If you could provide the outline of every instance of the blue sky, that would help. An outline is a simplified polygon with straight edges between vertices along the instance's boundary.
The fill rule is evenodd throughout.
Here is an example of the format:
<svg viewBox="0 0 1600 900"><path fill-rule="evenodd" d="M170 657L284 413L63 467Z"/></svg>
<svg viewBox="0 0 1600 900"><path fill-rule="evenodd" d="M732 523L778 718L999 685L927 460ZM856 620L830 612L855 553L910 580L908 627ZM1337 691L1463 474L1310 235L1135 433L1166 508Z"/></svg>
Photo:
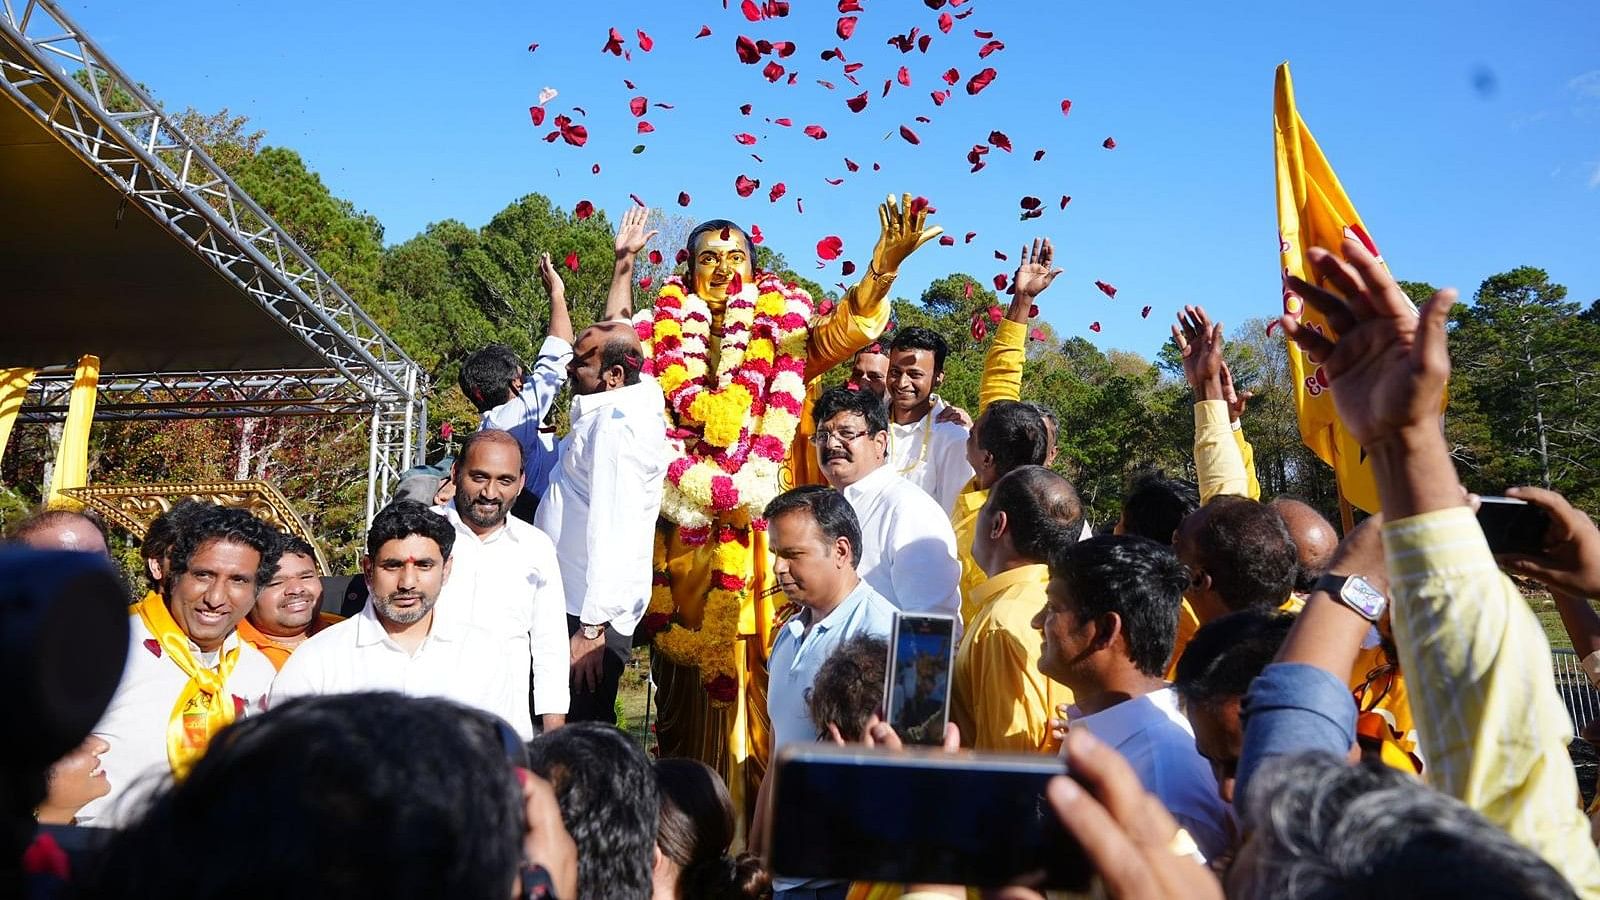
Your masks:
<svg viewBox="0 0 1600 900"><path fill-rule="evenodd" d="M1065 274L1042 300L1043 315L1062 333L1153 355L1182 303L1201 302L1228 323L1274 313L1279 302L1270 118L1274 66L1291 61L1299 106L1397 275L1474 290L1483 277L1524 263L1543 267L1583 302L1600 296L1600 22L1591 2L1421 2L1349 5L1347 12L1319 4L1071 3L969 0L953 12L974 11L945 35L922 0L865 0L855 36L838 41L836 3L795 0L789 17L753 23L719 1L437 4L282 0L271 4L158 0L142 3L60 0L106 52L170 107L230 108L305 156L336 193L381 219L394 243L445 217L479 226L517 196L540 191L568 209L584 198L618 217L632 192L669 212L755 223L796 268L826 285L841 280L838 263L815 269L816 240L835 233L863 270L878 228L873 206L889 191L927 195L957 247L927 246L903 268L897 293L914 298L930 280L960 270L987 280L1014 267L1016 248L1036 233L1053 237ZM585 106L590 139L584 148L545 143L527 113L544 86L557 89L549 117ZM800 73L798 85L770 84L734 54L736 34L799 45L781 65ZM964 154L996 129L1008 134L1016 152L990 152L986 170L970 175ZM627 100L637 95L676 106L647 112L656 132L637 136ZM935 37L927 53L902 54L885 41L916 26ZM862 67L857 88L818 53L836 45ZM928 97L952 66L963 79L942 109ZM989 89L969 97L961 85L985 65L999 72ZM613 25L625 36L631 62L600 52ZM1006 47L980 61L974 29L991 31ZM1041 197L1044 218L1018 221L1020 197ZM763 187L747 200L733 192L736 174L760 179ZM913 86L880 93L901 64L909 68ZM853 115L844 99L868 90L868 109ZM655 38L653 52L639 52L635 28ZM1093 287L1097 278L1120 288L1114 301ZM811 122L828 130L821 142L800 133ZM770 204L767 189L781 180L788 195ZM897 134L903 123L922 137L914 147ZM736 131L758 136L754 148L735 143ZM674 204L679 190L694 197L686 212ZM844 156L863 164L848 175ZM764 121L788 116L791 129Z"/></svg>

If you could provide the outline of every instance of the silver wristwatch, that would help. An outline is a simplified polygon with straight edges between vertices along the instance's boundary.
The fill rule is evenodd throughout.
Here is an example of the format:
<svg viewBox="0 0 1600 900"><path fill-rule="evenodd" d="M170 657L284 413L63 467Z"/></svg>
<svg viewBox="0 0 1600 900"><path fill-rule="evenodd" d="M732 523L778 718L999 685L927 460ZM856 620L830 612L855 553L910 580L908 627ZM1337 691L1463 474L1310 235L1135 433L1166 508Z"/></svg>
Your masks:
<svg viewBox="0 0 1600 900"><path fill-rule="evenodd" d="M606 628L605 624L594 625L588 624L580 624L580 630L584 638L591 641L598 640L604 636Z"/></svg>
<svg viewBox="0 0 1600 900"><path fill-rule="evenodd" d="M1385 595L1360 575L1344 575L1324 574L1314 585L1313 591L1325 591L1339 600L1350 609L1370 622L1376 623L1381 617L1387 606L1387 599Z"/></svg>

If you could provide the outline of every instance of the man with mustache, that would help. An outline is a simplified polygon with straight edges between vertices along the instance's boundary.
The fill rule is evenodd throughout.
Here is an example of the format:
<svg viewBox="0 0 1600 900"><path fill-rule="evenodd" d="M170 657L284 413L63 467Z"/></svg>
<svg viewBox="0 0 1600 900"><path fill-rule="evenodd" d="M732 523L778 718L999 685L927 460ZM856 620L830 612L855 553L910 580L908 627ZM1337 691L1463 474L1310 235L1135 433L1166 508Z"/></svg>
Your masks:
<svg viewBox="0 0 1600 900"><path fill-rule="evenodd" d="M377 691L448 698L500 716L525 736L532 733L526 695L521 683L508 677L505 655L498 637L466 620L462 606L439 602L443 588L452 575L452 550L457 542L456 530L428 507L403 499L387 506L372 521L362 568L370 593L362 613L327 628L306 641L288 658L272 687L271 702L275 706L297 696Z"/></svg>
<svg viewBox="0 0 1600 900"><path fill-rule="evenodd" d="M510 513L525 485L523 447L511 433L491 429L477 431L466 439L451 472L456 491L450 504L433 508L450 522L456 535L452 575L439 600L497 638L509 677L524 684L531 674L529 705L546 731L563 725L569 708L570 651L564 590L555 544L542 530Z"/></svg>

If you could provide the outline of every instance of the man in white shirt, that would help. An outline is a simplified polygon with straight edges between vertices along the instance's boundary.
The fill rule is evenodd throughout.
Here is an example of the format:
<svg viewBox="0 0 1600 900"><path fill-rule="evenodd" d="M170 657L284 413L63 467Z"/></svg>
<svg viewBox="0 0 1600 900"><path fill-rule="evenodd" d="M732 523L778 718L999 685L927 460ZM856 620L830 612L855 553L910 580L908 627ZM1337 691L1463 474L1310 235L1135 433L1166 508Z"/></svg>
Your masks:
<svg viewBox="0 0 1600 900"><path fill-rule="evenodd" d="M425 505L404 499L385 507L374 519L367 537L367 553L361 565L369 590L367 603L358 615L328 627L303 642L287 660L271 688L272 706L297 696L384 690L415 696L445 697L501 716L526 740L533 736L526 689L520 681L509 677L501 644L492 634L466 621L462 609L437 603L451 571L451 552L457 538L453 527Z"/></svg>
<svg viewBox="0 0 1600 900"><path fill-rule="evenodd" d="M862 535L858 568L860 576L899 609L908 612L938 613L959 618L959 564L956 557L954 532L947 514L931 496L898 474L887 460L888 426L884 409L870 393L837 387L823 394L813 410L817 428L813 441L824 476L850 503L860 524Z"/></svg>
<svg viewBox="0 0 1600 900"><path fill-rule="evenodd" d="M561 444L561 457L534 523L554 541L565 592L571 666L571 703L568 720L614 722L617 685L632 648L632 637L650 599L655 526L661 503L668 451L662 412L665 400L655 380L642 377L643 355L636 335L626 323L608 322L593 325L580 335L567 371L575 392L571 408L571 430Z"/></svg>
<svg viewBox="0 0 1600 900"><path fill-rule="evenodd" d="M1178 612L1190 574L1170 548L1139 536L1103 536L1060 546L1051 555L1046 603L1032 622L1044 634L1038 670L1072 690L1075 703L1067 710L1068 729L1085 729L1125 756L1145 787L1161 801L1209 860L1229 847L1226 805L1221 801L1211 766L1197 749L1191 727L1163 674L1176 638Z"/></svg>
<svg viewBox="0 0 1600 900"><path fill-rule="evenodd" d="M455 615L463 612L466 621L493 634L499 641L506 658L507 677L524 687L532 671L532 712L547 730L563 725L569 706L569 650L562 579L554 544L546 534L509 512L524 486L522 451L518 441L505 431L483 430L468 436L451 472L456 491L451 505L433 508L450 522L456 533L451 575L439 600Z"/></svg>
<svg viewBox="0 0 1600 900"><path fill-rule="evenodd" d="M238 717L262 710L276 670L263 654L240 639L235 629L254 604L258 589L276 567L277 535L269 526L240 509L210 508L183 522L165 559L160 593L152 591L134 609L130 623L130 645L120 685L94 731L108 746L99 763L112 789L79 810L78 822L107 827L124 826L139 813L140 800L174 773L183 774L198 758L213 735Z"/></svg>
<svg viewBox="0 0 1600 900"><path fill-rule="evenodd" d="M555 427L545 422L566 379L566 369L573 354L573 333L562 280L547 253L540 258L540 276L550 296L551 312L548 332L531 371L526 371L514 352L503 344L492 344L472 354L462 365L458 380L460 388L481 414L480 430L502 430L511 433L523 448L525 484L512 512L525 521L531 521L557 462Z"/></svg>
<svg viewBox="0 0 1600 900"><path fill-rule="evenodd" d="M924 327L910 327L896 331L889 349L887 380L890 417L888 455L892 469L930 494L947 517L959 492L974 475L966 453L968 428L943 415L950 407L933 394L944 380L943 365L949 346L942 336Z"/></svg>

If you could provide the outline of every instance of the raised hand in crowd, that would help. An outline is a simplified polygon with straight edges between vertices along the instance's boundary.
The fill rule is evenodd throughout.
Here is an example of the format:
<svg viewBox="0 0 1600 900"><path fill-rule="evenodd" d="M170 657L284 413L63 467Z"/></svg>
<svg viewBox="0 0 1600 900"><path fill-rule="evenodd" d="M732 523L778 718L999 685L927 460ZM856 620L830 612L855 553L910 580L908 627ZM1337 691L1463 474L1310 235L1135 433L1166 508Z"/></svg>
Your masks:
<svg viewBox="0 0 1600 900"><path fill-rule="evenodd" d="M1222 380L1224 365L1222 351L1224 343L1222 322L1212 322L1203 307L1186 305L1178 317L1178 323L1172 327L1173 338L1182 356L1185 377L1194 392L1196 401L1227 399Z"/></svg>
<svg viewBox="0 0 1600 900"><path fill-rule="evenodd" d="M1230 368L1224 359L1221 366L1220 375L1223 398L1227 404L1230 422L1238 422L1242 416L1248 403L1255 396L1253 391L1237 391Z"/></svg>
<svg viewBox="0 0 1600 900"><path fill-rule="evenodd" d="M632 299L634 263L637 255L659 232L653 229L648 231L644 228L650 212L647 208L633 205L623 214L615 242L615 265L612 280L608 291L605 311L602 318L606 320L630 318L633 312Z"/></svg>
<svg viewBox="0 0 1600 900"><path fill-rule="evenodd" d="M571 343L574 335L566 299L566 293L564 281L557 270L549 253L543 253L540 258L539 269L540 278L550 299L551 314L548 334Z"/></svg>
<svg viewBox="0 0 1600 900"><path fill-rule="evenodd" d="M1554 592L1585 600L1600 599L1600 530L1589 516L1574 507L1559 493L1535 487L1512 487L1507 492L1507 496L1525 501L1544 510L1550 516L1550 526L1545 538L1543 552L1536 555L1510 554L1497 557L1507 571L1537 580Z"/></svg>
<svg viewBox="0 0 1600 900"><path fill-rule="evenodd" d="M1024 245L1019 256L1019 264L1012 281L1013 299L1007 316L1014 321L1027 322L1033 300L1049 288L1055 278L1062 273L1062 269L1053 267L1054 259L1053 245L1048 238L1036 238L1030 246ZM1016 317L1020 310L1021 318Z"/></svg>

